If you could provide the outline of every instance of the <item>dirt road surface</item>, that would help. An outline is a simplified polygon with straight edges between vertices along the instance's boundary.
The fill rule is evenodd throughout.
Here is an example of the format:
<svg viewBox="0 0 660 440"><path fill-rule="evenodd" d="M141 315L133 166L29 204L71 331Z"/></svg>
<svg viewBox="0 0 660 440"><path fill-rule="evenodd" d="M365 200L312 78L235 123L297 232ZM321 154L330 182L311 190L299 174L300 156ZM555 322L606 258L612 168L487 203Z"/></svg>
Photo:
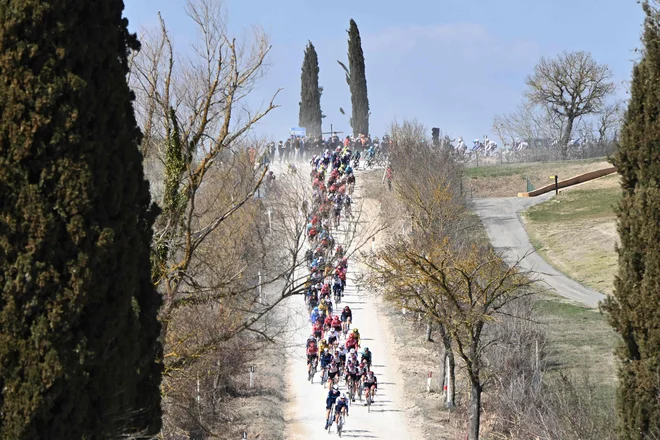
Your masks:
<svg viewBox="0 0 660 440"><path fill-rule="evenodd" d="M370 297L358 292L354 282L357 268L355 262L349 261L349 269L345 299L338 305L334 304L336 311L348 304L353 312L354 327L358 327L362 340L362 348L367 347L373 352L373 369L378 379L378 391L370 413L364 403L358 400L350 405L350 415L347 420L341 437L357 439L412 439L419 438L407 426L403 401L400 391L401 385L396 362L385 342L383 326ZM325 419L325 402L328 390L320 385L320 373L315 374L314 383L307 382L307 370L304 343L312 331L302 297L291 298L289 303L290 319L297 329L292 342L295 346L290 350L287 363L288 375L288 402L286 414L286 438L295 440L326 439L330 436L324 429ZM330 435L337 436L336 425L332 426ZM346 387L342 380L340 390L345 393ZM360 190L358 177L357 197Z"/></svg>
<svg viewBox="0 0 660 440"><path fill-rule="evenodd" d="M477 199L473 200L473 209L481 218L492 245L497 249L505 252L505 257L510 264L526 256L521 263L522 268L537 272L543 281L558 294L569 299L595 308L606 297L600 293L586 287L563 274L548 263L537 253L532 245L519 217L519 212L553 197L555 193L550 193L541 196L528 198L499 198Z"/></svg>

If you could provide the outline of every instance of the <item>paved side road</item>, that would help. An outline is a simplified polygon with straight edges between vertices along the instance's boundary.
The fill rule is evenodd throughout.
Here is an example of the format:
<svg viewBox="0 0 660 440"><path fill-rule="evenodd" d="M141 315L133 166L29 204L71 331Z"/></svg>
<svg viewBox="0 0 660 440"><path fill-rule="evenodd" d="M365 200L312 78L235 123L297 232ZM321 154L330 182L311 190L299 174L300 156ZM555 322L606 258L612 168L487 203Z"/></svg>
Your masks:
<svg viewBox="0 0 660 440"><path fill-rule="evenodd" d="M605 298L603 294L588 288L561 273L545 261L534 249L519 217L519 212L551 198L553 193L531 198L502 198L474 199L473 204L473 209L481 219L492 244L496 249L504 251L506 260L511 264L528 254L521 262L521 268L537 272L546 283L560 295L593 308L597 307L599 302Z"/></svg>

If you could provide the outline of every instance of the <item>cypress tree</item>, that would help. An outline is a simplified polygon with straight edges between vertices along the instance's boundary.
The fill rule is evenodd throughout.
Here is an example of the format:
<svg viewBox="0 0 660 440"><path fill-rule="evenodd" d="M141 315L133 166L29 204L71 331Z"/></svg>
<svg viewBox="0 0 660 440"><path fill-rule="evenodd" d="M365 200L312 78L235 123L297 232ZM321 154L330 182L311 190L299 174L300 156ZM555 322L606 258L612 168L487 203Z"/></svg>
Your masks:
<svg viewBox="0 0 660 440"><path fill-rule="evenodd" d="M306 128L308 136L320 136L322 132L322 114L320 102L322 89L319 86L319 70L318 57L315 48L310 40L305 50L301 76L301 96L299 116L299 126Z"/></svg>
<svg viewBox="0 0 660 440"><path fill-rule="evenodd" d="M631 97L622 130L619 149L613 160L621 176L622 196L617 208L617 224L620 240L618 248L619 267L613 296L606 301L605 308L609 313L610 322L622 338L616 352L620 359L617 404L619 420L619 439L638 439L657 438L660 434L660 59L660 31L657 13L646 3L644 7L646 16L642 40L644 45L642 60L634 67L631 88Z"/></svg>
<svg viewBox="0 0 660 440"><path fill-rule="evenodd" d="M365 68L365 63L363 51L361 45L361 39L358 27L354 20L350 19L348 46L349 74L347 78L349 83L351 95L352 110L351 125L355 136L362 134L369 134L369 106Z"/></svg>
<svg viewBox="0 0 660 440"><path fill-rule="evenodd" d="M123 435L150 435L160 430L160 361L162 354L157 316L161 300L150 280L150 256L151 228L157 208L151 204L138 147L141 135L132 108L133 95L127 84L128 52L140 48L136 36L128 33L122 0L4 0L0 9L0 439L68 439L117 438Z"/></svg>

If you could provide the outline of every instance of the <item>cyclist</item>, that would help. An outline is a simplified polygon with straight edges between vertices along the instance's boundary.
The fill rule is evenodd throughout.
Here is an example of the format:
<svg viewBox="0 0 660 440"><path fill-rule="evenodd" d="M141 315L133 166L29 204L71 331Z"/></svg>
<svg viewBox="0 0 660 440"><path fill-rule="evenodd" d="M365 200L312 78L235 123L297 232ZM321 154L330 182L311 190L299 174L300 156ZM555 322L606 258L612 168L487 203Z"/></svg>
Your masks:
<svg viewBox="0 0 660 440"><path fill-rule="evenodd" d="M338 354L340 361L340 367L342 368L346 365L347 353L348 353L344 345L342 344L341 344L338 349Z"/></svg>
<svg viewBox="0 0 660 440"><path fill-rule="evenodd" d="M339 418L342 413L347 417L349 412L349 404L348 399L345 393L342 393L338 400L337 398L335 409L335 423L338 424Z"/></svg>
<svg viewBox="0 0 660 440"><path fill-rule="evenodd" d="M354 328L352 332L357 341L359 347L361 341L360 339L360 335L358 329L359 328Z"/></svg>
<svg viewBox="0 0 660 440"><path fill-rule="evenodd" d="M332 358L328 366L328 380L331 386L335 381L335 377L338 375L339 371L339 362L340 364L339 356L336 355L332 355ZM338 383L338 378L337 381Z"/></svg>
<svg viewBox="0 0 660 440"><path fill-rule="evenodd" d="M328 307L326 297L322 298L319 306L318 307L318 311L323 315L328 315ZM328 286L328 284L324 284L321 293L322 295L326 295L326 294L329 290L329 286L327 290L326 291L326 286Z"/></svg>
<svg viewBox="0 0 660 440"><path fill-rule="evenodd" d="M377 379L373 371L369 371L364 379L363 385L366 392L365 396L368 400L370 398L373 403L374 398L377 388ZM365 402L365 407L367 404Z"/></svg>
<svg viewBox="0 0 660 440"><path fill-rule="evenodd" d="M349 379L352 381L351 387L352 395L352 401L355 402L355 391L357 387L358 379L358 375L357 366L351 359L347 359L346 368L346 381L348 385Z"/></svg>
<svg viewBox="0 0 660 440"><path fill-rule="evenodd" d="M342 292L342 284L341 279L340 279L338 274L335 274L333 278L333 288L332 286L334 296L340 298L341 298Z"/></svg>
<svg viewBox="0 0 660 440"><path fill-rule="evenodd" d="M319 339L323 338L323 326L321 321L317 320L313 325L312 328L313 334L315 338Z"/></svg>
<svg viewBox="0 0 660 440"><path fill-rule="evenodd" d="M365 347L362 353L361 354L361 360L366 363L367 369L369 372L371 367L372 361L372 352L370 352L368 347Z"/></svg>
<svg viewBox="0 0 660 440"><path fill-rule="evenodd" d="M310 372L312 364L318 357L318 350L315 339L313 339L311 343L308 344L306 354L307 352L307 356L308 376Z"/></svg>
<svg viewBox="0 0 660 440"><path fill-rule="evenodd" d="M328 297L326 297L326 299L327 313L330 317L333 313L333 306L332 301L328 294Z"/></svg>
<svg viewBox="0 0 660 440"><path fill-rule="evenodd" d="M306 348L309 348L310 344L312 344L312 343L316 346L317 341L315 336L313 335L315 334L311 334L308 338L306 342Z"/></svg>
<svg viewBox="0 0 660 440"><path fill-rule="evenodd" d="M327 348L328 350L329 345L325 339L321 339L320 343L319 344L319 354L322 354Z"/></svg>
<svg viewBox="0 0 660 440"><path fill-rule="evenodd" d="M367 375L367 369L366 365L363 360L358 364L357 369L357 383L360 384L360 383ZM361 394L360 394L359 398L362 399ZM358 391L359 393L359 388Z"/></svg>
<svg viewBox="0 0 660 440"><path fill-rule="evenodd" d="M359 340L355 333L356 332L351 332L350 334L349 332L346 342L346 346L349 350L353 348L356 352L359 345Z"/></svg>
<svg viewBox="0 0 660 440"><path fill-rule="evenodd" d="M341 316L342 326L342 330L345 331L349 328L352 320L352 312L349 306L347 305L346 305L343 310Z"/></svg>
<svg viewBox="0 0 660 440"><path fill-rule="evenodd" d="M338 389L338 385L335 384L329 391L326 400L326 418L325 416L326 422L324 429L328 429L329 425L330 412L331 412L333 406L340 395L340 393Z"/></svg>
<svg viewBox="0 0 660 440"><path fill-rule="evenodd" d="M331 363L333 358L331 353L329 352L328 348L324 348L322 352L320 359L321 369L323 370L327 369L330 364Z"/></svg>
<svg viewBox="0 0 660 440"><path fill-rule="evenodd" d="M311 314L310 315L310 319L313 325L316 321L317 321L320 315L320 311L319 307L314 307Z"/></svg>
<svg viewBox="0 0 660 440"><path fill-rule="evenodd" d="M340 244L339 244L336 249L335 255L336 253L337 258L342 258L344 254L344 250L342 245Z"/></svg>
<svg viewBox="0 0 660 440"><path fill-rule="evenodd" d="M328 335L328 344L331 346L338 344L339 334L336 330L332 329Z"/></svg>
<svg viewBox="0 0 660 440"><path fill-rule="evenodd" d="M332 320L331 325L332 329L338 332L341 332L342 330L342 324L339 316L335 315Z"/></svg>

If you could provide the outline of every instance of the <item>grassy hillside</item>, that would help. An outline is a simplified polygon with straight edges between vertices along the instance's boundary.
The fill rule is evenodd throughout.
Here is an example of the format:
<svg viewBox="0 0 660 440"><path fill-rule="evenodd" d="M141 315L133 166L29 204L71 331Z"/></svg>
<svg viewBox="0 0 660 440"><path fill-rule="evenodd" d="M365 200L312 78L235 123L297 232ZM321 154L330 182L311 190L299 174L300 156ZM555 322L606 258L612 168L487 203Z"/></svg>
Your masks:
<svg viewBox="0 0 660 440"><path fill-rule="evenodd" d="M618 199L620 192L617 174L586 183L560 192L559 196L530 209L522 215L527 231L533 244L546 260L571 277L603 293L611 293L613 286L613 279L617 265L615 246L617 235L615 224L614 206Z"/></svg>
<svg viewBox="0 0 660 440"><path fill-rule="evenodd" d="M525 163L494 165L466 168L464 178L464 192L475 198L504 197L514 197L519 193L527 190L527 177L536 188L552 183L549 176L557 174L560 180L611 166L604 158L584 160L540 163Z"/></svg>

